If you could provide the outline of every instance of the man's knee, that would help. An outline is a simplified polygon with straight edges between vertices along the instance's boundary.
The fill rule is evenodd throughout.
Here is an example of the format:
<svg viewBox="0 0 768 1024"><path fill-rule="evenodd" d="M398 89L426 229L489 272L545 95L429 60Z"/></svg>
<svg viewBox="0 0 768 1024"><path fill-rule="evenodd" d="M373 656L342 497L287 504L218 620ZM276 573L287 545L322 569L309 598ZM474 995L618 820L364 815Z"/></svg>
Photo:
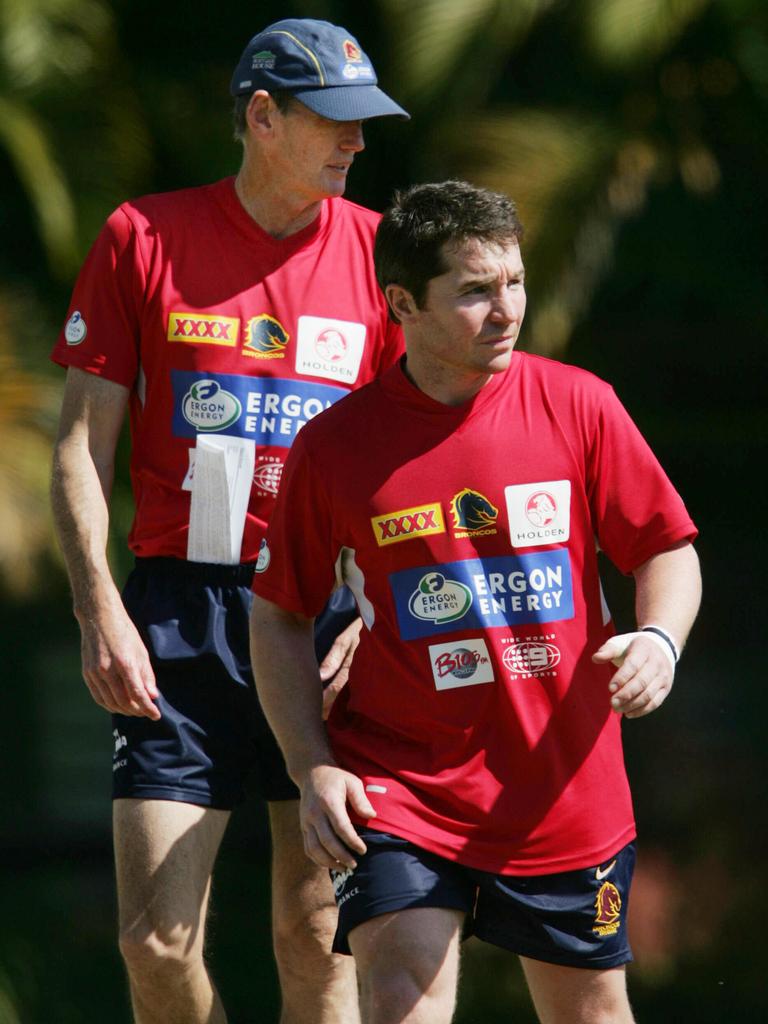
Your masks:
<svg viewBox="0 0 768 1024"><path fill-rule="evenodd" d="M304 969L314 960L320 960L330 956L337 922L337 911L330 882L325 872L320 872L287 891L274 892L274 903L273 936L275 951L279 961L286 964L295 961L299 969Z"/></svg>
<svg viewBox="0 0 768 1024"><path fill-rule="evenodd" d="M191 928L180 924L170 927L154 926L148 922L143 921L121 928L118 941L121 955L130 975L134 977L165 976L171 978L182 978L202 962L202 945Z"/></svg>

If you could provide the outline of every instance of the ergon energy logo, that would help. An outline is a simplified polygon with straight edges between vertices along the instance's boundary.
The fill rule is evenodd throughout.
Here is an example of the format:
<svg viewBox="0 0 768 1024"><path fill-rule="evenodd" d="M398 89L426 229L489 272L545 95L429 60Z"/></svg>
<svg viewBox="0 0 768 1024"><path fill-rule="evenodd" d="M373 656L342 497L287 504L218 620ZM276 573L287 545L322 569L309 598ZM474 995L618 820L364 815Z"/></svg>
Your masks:
<svg viewBox="0 0 768 1024"><path fill-rule="evenodd" d="M445 525L440 503L436 503L397 511L372 518L371 522L378 546L383 546L421 536L444 533Z"/></svg>

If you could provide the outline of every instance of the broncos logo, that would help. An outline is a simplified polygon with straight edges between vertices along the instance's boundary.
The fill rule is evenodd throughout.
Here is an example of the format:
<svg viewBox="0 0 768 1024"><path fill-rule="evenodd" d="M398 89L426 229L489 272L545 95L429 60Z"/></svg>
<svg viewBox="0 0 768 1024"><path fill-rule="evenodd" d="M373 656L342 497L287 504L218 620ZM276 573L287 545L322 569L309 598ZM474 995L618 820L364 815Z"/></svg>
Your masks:
<svg viewBox="0 0 768 1024"><path fill-rule="evenodd" d="M282 358L290 337L278 320L266 314L261 314L249 320L245 344L243 350L245 354L259 358Z"/></svg>
<svg viewBox="0 0 768 1024"><path fill-rule="evenodd" d="M474 532L495 526L498 515L498 510L482 493L465 488L452 498L451 506L454 528Z"/></svg>
<svg viewBox="0 0 768 1024"><path fill-rule="evenodd" d="M596 916L593 931L602 936L615 935L620 925L620 914L622 902L618 889L611 882L605 882L601 887L596 896L595 901Z"/></svg>

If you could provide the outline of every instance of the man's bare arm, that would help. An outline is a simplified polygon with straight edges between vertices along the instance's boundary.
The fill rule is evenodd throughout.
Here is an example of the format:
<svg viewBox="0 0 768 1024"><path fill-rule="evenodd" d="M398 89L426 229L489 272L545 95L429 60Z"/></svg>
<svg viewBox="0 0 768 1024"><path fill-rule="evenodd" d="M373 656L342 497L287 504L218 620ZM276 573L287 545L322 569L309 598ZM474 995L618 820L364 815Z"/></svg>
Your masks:
<svg viewBox="0 0 768 1024"><path fill-rule="evenodd" d="M634 572L636 588L636 617L639 631L646 626L656 626L671 637L678 652L682 651L699 608L701 597L701 578L698 558L691 544L686 543L652 557ZM674 660L671 648L658 634L640 633L611 638L592 657L597 664L611 661L620 666L609 683L612 708L630 718L640 717L658 708L671 691L674 675Z"/></svg>
<svg viewBox="0 0 768 1024"><path fill-rule="evenodd" d="M355 866L354 852L365 853L365 845L355 831L347 810L347 803L362 817L373 817L375 813L366 796L361 780L337 766L331 750L322 717L322 689L312 641L313 620L284 610L255 595L251 616L251 659L260 703L285 757L288 773L301 791L300 815L306 853L315 862L325 867Z"/></svg>
<svg viewBox="0 0 768 1024"><path fill-rule="evenodd" d="M129 389L83 371L69 368L54 454L51 493L54 519L67 566L74 599L74 613L81 628L83 676L96 703L109 711L158 719L160 714L153 700L157 695L154 676L146 648L127 614L109 568L106 553L109 524L109 501L113 478L115 450L125 414Z"/></svg>

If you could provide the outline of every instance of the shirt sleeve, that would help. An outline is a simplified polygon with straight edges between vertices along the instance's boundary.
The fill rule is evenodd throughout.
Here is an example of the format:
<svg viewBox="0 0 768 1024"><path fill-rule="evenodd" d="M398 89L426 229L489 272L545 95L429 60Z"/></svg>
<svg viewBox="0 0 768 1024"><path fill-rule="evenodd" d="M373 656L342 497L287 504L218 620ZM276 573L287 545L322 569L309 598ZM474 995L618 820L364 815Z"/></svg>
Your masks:
<svg viewBox="0 0 768 1024"><path fill-rule="evenodd" d="M600 408L588 461L588 498L599 546L622 572L630 573L650 558L682 541L693 541L698 532L681 499L645 440L611 388L607 388Z"/></svg>
<svg viewBox="0 0 768 1024"><path fill-rule="evenodd" d="M275 507L258 559L252 587L255 593L287 610L312 618L322 610L334 588L336 580L335 565L340 546L334 538L331 504L320 469L303 442L303 430L295 439L286 461Z"/></svg>
<svg viewBox="0 0 768 1024"><path fill-rule="evenodd" d="M138 373L140 344L141 310L146 283L146 275L134 226L123 209L119 207L108 219L94 243L79 274L73 293L66 321L51 355L53 361L64 367L73 366L131 388Z"/></svg>

